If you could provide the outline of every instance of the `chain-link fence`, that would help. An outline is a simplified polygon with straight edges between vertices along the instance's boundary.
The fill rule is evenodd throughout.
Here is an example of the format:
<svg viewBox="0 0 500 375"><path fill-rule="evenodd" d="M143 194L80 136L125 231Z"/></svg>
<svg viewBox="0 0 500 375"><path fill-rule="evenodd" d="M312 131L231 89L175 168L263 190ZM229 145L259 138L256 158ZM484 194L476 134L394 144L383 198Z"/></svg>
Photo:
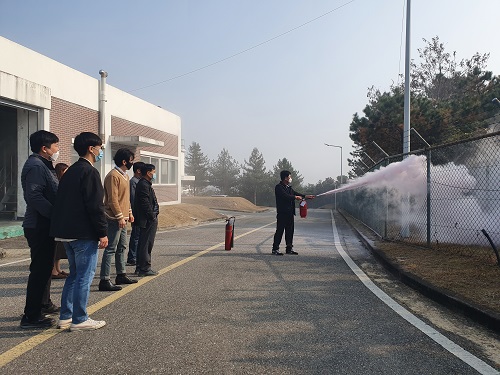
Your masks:
<svg viewBox="0 0 500 375"><path fill-rule="evenodd" d="M339 189L337 193L325 196L328 202L364 223L385 239L404 242L458 253L500 263L496 250L500 250L500 131L483 136L438 147L432 147L409 154L386 158L373 167L369 172Z"/></svg>

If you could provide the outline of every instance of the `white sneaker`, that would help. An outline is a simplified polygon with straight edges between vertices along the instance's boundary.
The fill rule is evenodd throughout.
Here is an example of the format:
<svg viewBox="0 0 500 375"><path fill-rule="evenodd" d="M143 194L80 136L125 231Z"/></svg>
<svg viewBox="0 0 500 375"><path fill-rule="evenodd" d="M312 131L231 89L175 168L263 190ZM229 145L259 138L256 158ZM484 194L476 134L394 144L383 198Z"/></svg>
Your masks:
<svg viewBox="0 0 500 375"><path fill-rule="evenodd" d="M72 318L68 318L70 319L59 319L57 326L58 329L65 329L70 328L72 322Z"/></svg>
<svg viewBox="0 0 500 375"><path fill-rule="evenodd" d="M83 322L78 324L73 324L73 322L70 326L70 331L95 330L101 328L106 325L106 321L96 321L90 318L87 319L87 320Z"/></svg>

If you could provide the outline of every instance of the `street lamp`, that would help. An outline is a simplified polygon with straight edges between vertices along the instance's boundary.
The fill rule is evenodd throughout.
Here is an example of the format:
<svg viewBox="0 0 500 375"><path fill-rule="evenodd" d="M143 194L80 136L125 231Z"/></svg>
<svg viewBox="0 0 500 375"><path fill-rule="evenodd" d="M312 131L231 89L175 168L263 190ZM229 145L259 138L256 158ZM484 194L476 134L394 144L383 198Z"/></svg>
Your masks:
<svg viewBox="0 0 500 375"><path fill-rule="evenodd" d="M340 148L341 155L340 158L340 176L341 178L340 181L341 186L343 182L342 162L343 161L342 156L342 146L340 146L329 144L324 143L324 145L331 147L335 147Z"/></svg>

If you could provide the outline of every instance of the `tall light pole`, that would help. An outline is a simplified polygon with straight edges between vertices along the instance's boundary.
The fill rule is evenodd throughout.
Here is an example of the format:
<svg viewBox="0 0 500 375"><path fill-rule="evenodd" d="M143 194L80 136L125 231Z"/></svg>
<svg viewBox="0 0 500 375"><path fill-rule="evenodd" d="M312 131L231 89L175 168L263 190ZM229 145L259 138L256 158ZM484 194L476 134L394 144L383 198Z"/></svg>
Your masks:
<svg viewBox="0 0 500 375"><path fill-rule="evenodd" d="M407 158L409 156L410 148L410 39L410 28L411 0L407 0L406 7L406 28L405 63L405 80L404 103L404 122L403 145L403 158ZM409 191L403 195L401 208L402 212L401 232L402 238L408 238L410 232L409 227L410 205Z"/></svg>
<svg viewBox="0 0 500 375"><path fill-rule="evenodd" d="M343 181L342 162L343 164L342 150L342 146L340 146L329 144L323 143L327 146L331 147L335 147L340 148L340 154L341 152L340 159L340 177L341 177L340 181L340 185L342 185Z"/></svg>
<svg viewBox="0 0 500 375"><path fill-rule="evenodd" d="M405 56L405 81L404 104L404 122L403 145L403 150L404 158L408 157L408 153L410 152L410 60L410 28L411 0L407 0L406 15L406 33Z"/></svg>

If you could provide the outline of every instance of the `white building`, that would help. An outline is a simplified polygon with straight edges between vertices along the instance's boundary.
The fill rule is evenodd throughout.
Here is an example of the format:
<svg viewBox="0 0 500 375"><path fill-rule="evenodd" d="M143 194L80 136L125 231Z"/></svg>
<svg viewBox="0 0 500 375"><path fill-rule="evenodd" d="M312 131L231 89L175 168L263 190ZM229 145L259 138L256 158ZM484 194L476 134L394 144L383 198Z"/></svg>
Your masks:
<svg viewBox="0 0 500 375"><path fill-rule="evenodd" d="M117 148L126 147L135 152L137 162L139 160L156 165L157 180L154 187L160 205L181 203L181 179L184 163L181 147L181 117L106 84L107 72L96 70L96 79L0 36L0 202L0 214L24 217L25 207L20 180L20 172L25 161L31 152L29 146L29 135L41 128L55 133L60 139L60 156L58 161L70 164L79 158L72 146L73 138L82 131L89 131L100 135L103 141L105 154L103 160L96 164L102 178L114 167L113 156Z"/></svg>

